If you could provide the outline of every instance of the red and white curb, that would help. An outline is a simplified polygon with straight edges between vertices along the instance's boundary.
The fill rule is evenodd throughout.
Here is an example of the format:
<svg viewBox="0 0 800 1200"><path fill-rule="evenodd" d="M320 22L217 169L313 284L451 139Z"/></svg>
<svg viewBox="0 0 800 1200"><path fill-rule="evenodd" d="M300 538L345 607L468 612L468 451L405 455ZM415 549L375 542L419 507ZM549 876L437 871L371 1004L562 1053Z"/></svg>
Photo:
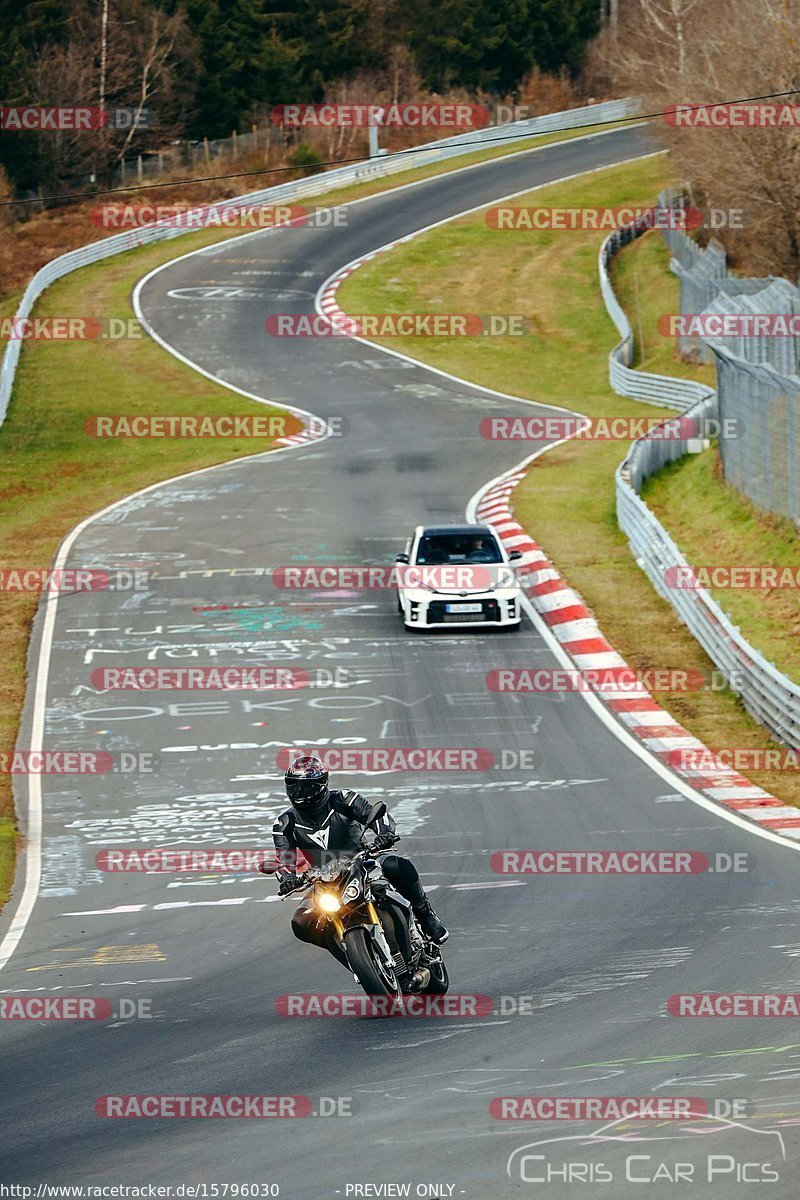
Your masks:
<svg viewBox="0 0 800 1200"><path fill-rule="evenodd" d="M621 689L599 687L596 693L618 720L671 770L704 796L786 837L800 839L800 812L756 785L720 759L662 708L642 684ZM507 548L522 551L519 569L524 591L578 671L628 667L626 662L605 637L581 596L563 580L542 549L512 516L510 494L528 472L524 470L503 477L481 495L476 508L477 521L492 526ZM676 767L673 756L676 751L696 752L710 768L705 770Z"/></svg>
<svg viewBox="0 0 800 1200"><path fill-rule="evenodd" d="M304 425L303 429L295 434L275 439L275 445L284 447L311 444L323 439L326 435L326 429ZM299 419L303 419L302 415L298 413L294 413Z"/></svg>
<svg viewBox="0 0 800 1200"><path fill-rule="evenodd" d="M621 689L599 687L595 693L619 722L671 771L704 797L784 837L800 840L800 811L759 787L724 762L661 707L646 688L639 684ZM475 516L478 521L492 526L508 548L522 552L519 571L525 592L554 637L579 671L630 667L605 637L582 597L565 582L541 548L512 516L510 496L529 468L525 467L490 483L478 498ZM328 280L318 297L317 310L332 321L350 319L337 302L337 292L342 282L366 263L410 237L386 245L348 264ZM705 769L685 768L675 764L675 751L689 751L701 756Z"/></svg>
<svg viewBox="0 0 800 1200"><path fill-rule="evenodd" d="M348 264L328 279L318 296L317 303L318 310L332 321L340 317L343 322L351 322L351 318L342 310L337 301L336 294L341 284L352 274L367 262L388 251L394 249L404 241L409 240L411 235L381 247Z"/></svg>

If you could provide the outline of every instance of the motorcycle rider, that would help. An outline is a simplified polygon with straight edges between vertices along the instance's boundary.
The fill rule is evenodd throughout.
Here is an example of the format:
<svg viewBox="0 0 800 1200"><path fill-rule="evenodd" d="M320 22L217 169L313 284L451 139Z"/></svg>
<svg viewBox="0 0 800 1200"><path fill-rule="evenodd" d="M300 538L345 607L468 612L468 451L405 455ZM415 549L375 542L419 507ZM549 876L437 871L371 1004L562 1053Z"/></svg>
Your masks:
<svg viewBox="0 0 800 1200"><path fill-rule="evenodd" d="M310 755L296 757L285 772L285 788L291 807L278 817L273 827L273 840L283 869L279 873L279 893L286 894L296 886L299 878L295 870L298 851L315 866L321 865L326 851L332 856L354 854L363 847L362 835L371 810L369 802L357 791L330 790L328 769L319 757ZM388 883L411 904L416 921L427 936L441 945L448 938L449 932L436 915L424 891L416 869L410 860L395 854L382 854L379 860L382 872ZM343 965L347 963L329 927L325 931L316 929L317 919L306 898L292 916L292 929L297 939L328 948ZM376 825L376 837L372 845L376 852L391 846L395 839L395 823L387 812Z"/></svg>

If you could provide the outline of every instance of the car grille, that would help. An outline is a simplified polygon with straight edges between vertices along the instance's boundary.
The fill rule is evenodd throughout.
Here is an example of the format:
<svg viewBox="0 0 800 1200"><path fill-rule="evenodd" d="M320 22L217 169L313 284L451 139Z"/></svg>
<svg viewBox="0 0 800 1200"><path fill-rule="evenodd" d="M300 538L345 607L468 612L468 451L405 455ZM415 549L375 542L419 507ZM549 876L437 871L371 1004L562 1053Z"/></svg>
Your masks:
<svg viewBox="0 0 800 1200"><path fill-rule="evenodd" d="M497 601L493 599L486 599L481 602L481 613L457 612L447 613L446 608L447 604L454 605L459 603L453 600L447 601L434 600L430 602L427 612L427 618L429 623L467 622L471 621L482 622L500 621L501 617L500 607ZM478 602L465 600L464 604Z"/></svg>

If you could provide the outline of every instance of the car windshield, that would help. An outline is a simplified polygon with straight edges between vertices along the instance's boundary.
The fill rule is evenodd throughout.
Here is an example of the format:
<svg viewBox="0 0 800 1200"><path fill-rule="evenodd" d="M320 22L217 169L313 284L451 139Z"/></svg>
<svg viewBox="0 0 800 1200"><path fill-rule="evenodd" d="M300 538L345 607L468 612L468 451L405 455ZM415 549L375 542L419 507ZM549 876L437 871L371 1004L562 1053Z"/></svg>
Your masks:
<svg viewBox="0 0 800 1200"><path fill-rule="evenodd" d="M420 540L416 556L416 563L423 565L444 565L450 563L500 563L502 559L498 545L492 536L483 534L451 534L425 534Z"/></svg>

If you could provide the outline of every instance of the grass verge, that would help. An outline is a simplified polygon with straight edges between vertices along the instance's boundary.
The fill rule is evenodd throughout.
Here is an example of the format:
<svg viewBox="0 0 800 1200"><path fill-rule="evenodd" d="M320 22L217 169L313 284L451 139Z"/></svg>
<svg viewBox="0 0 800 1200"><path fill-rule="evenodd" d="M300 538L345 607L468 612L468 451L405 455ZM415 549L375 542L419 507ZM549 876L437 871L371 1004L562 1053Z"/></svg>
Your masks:
<svg viewBox="0 0 800 1200"><path fill-rule="evenodd" d="M643 488L643 497L669 531L689 562L696 566L731 565L790 567L796 571L798 556L797 532L791 521L759 511L747 498L725 482L718 450L714 448L704 453L677 461L650 478ZM800 595L796 589L776 588L768 590L732 589L711 589L713 596L751 644L796 682L800 684Z"/></svg>
<svg viewBox="0 0 800 1200"><path fill-rule="evenodd" d="M484 385L544 403L563 405L591 416L665 416L669 413L616 396L607 385L607 355L618 336L603 307L597 283L597 255L602 235L587 232L493 231L478 213L429 232L366 264L342 284L338 300L349 313L413 311L525 313L531 320L533 332L524 338L392 339L384 342L420 360ZM544 454L513 494L516 515L585 598L609 638L635 670L663 668L710 671L713 666L672 610L637 568L615 518L614 471L628 449L624 442L571 442ZM627 164L533 192L528 203L590 207L646 204L671 181L667 161L660 157ZM711 748L770 748L770 740L731 692L657 694L658 701ZM666 260L655 245L640 260L622 269L654 312L677 311L677 281L665 271ZM789 772L751 772L752 780L792 804L800 805L800 782ZM645 368L672 371L671 349L645 345Z"/></svg>
<svg viewBox="0 0 800 1200"><path fill-rule="evenodd" d="M642 495L680 547L689 562L702 567L714 564L780 567L797 567L797 532L790 520L759 511L746 497L725 482L717 447L699 455L688 456L664 468L645 482ZM710 365L687 364L676 357L676 342L660 335L657 328L658 317L667 310L664 287L657 287L659 276L668 279L669 253L662 237L652 232L623 249L615 261L614 285L644 348L639 365L643 369L698 379L714 387L716 370ZM750 643L796 682L800 682L800 596L795 589L712 589L713 596Z"/></svg>

